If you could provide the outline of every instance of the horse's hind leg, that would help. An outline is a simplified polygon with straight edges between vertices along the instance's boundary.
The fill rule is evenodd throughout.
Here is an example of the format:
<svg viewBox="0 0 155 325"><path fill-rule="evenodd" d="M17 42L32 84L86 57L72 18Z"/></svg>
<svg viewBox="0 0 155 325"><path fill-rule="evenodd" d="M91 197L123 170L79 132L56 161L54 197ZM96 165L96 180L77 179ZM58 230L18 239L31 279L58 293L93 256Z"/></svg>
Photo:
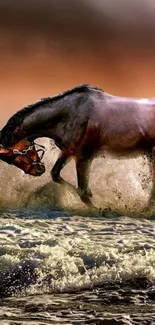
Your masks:
<svg viewBox="0 0 155 325"><path fill-rule="evenodd" d="M71 158L62 152L60 156L57 160L54 166L51 171L51 174L53 181L57 183L62 184L66 183L60 175L60 172L65 165L69 162L70 159Z"/></svg>
<svg viewBox="0 0 155 325"><path fill-rule="evenodd" d="M155 147L153 147L151 153L150 151L148 156L150 161L150 162L152 166L151 170L152 168L153 179L153 183L149 199L147 209L151 211L155 209Z"/></svg>
<svg viewBox="0 0 155 325"><path fill-rule="evenodd" d="M78 187L77 191L81 199L87 206L92 207L93 207L93 205L91 201L92 195L92 194L88 186L89 179L89 175L91 163L92 159L76 158L76 167L77 173Z"/></svg>

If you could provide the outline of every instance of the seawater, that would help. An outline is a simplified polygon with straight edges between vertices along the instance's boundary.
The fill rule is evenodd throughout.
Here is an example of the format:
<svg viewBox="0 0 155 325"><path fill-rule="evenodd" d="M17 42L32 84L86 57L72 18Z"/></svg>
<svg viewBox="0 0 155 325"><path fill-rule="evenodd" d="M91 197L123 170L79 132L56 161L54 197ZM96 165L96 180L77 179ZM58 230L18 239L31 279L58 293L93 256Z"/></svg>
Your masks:
<svg viewBox="0 0 155 325"><path fill-rule="evenodd" d="M14 167L1 162L0 214L0 325L26 325L28 321L30 325L61 324L155 324L155 309L154 305L155 293L155 225L152 205L151 217L148 205L153 187L153 180L150 160L143 153L129 158L118 159L107 154L105 158L100 156L94 160L91 170L90 184L93 194L93 201L97 208L101 209L99 214L87 210L73 189L65 188L53 183L50 178L50 170L58 156L59 152L50 140L44 139L39 141L45 144L47 150L45 161L47 171L42 177L36 178L25 175ZM75 186L76 178L73 161L61 174ZM110 207L112 210L103 210Z"/></svg>
<svg viewBox="0 0 155 325"><path fill-rule="evenodd" d="M154 305L155 293L155 222L147 219L136 219L123 216L118 218L109 218L73 215L60 211L34 211L24 209L16 211L1 212L0 227L0 324L4 325L29 323L37 325L54 324L149 324L155 320L155 309Z"/></svg>

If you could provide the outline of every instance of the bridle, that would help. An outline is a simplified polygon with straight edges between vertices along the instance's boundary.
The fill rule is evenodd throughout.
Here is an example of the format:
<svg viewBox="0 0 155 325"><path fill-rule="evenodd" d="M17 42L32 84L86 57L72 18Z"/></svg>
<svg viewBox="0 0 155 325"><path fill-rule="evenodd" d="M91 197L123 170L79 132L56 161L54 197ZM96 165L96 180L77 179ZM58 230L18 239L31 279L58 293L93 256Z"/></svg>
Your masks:
<svg viewBox="0 0 155 325"><path fill-rule="evenodd" d="M21 150L15 149L6 148L7 150L11 152L15 155L19 155L24 156L28 159L32 166L33 165L34 165L40 162L42 159L45 153L45 147L42 145L38 144L33 141L34 142L31 142L30 146L26 149ZM39 152L42 154L37 156L39 156L39 158L38 159L34 161L28 154L28 152L32 151L35 146L35 145L39 147L41 147L35 151L38 153Z"/></svg>
<svg viewBox="0 0 155 325"><path fill-rule="evenodd" d="M30 146L26 149L22 150L14 149L11 151L16 155L22 155L26 157L32 165L34 165L41 161L45 153L45 147L42 145L38 144L34 142L31 142ZM34 161L28 154L27 156L28 152L32 151L35 146L35 145L39 147L41 147L35 151L38 153L42 153L39 155L38 154L39 158L38 159Z"/></svg>

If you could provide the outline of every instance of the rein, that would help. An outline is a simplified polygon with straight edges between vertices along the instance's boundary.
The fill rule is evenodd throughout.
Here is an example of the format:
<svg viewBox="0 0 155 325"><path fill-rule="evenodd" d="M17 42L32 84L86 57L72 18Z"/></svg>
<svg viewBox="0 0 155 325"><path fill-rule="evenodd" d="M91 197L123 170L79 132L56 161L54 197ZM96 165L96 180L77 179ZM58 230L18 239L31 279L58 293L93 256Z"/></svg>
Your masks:
<svg viewBox="0 0 155 325"><path fill-rule="evenodd" d="M38 152L36 153L41 152L40 161L41 161L45 153L45 149L46 151L45 146L38 144L34 142L32 142L32 145L36 146L35 145L41 148L36 150Z"/></svg>

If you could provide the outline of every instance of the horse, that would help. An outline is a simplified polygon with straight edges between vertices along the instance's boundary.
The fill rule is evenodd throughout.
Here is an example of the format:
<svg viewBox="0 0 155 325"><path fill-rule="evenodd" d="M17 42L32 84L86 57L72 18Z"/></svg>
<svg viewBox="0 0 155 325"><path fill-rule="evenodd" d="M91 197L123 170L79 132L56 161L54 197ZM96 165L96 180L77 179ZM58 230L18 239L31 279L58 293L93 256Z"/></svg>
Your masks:
<svg viewBox="0 0 155 325"><path fill-rule="evenodd" d="M35 148L35 144L33 143L24 138L14 145L10 146L11 147L6 148L1 145L0 148L0 159L8 163L17 167L22 170L27 174L34 176L41 176L45 171L45 167L41 160L44 154L44 151L43 146L39 146L42 147L36 150ZM41 155L38 154L41 152Z"/></svg>
<svg viewBox="0 0 155 325"><path fill-rule="evenodd" d="M82 84L52 97L43 98L36 102L21 109L14 114L0 132L0 142L4 147L15 144L20 140L26 137L29 141L33 141L37 138L43 137L47 137L54 140L56 145L61 151L60 155L57 160L51 171L51 175L54 182L61 184L67 183L60 175L62 169L69 161L71 157L75 159L77 178L77 192L84 203L92 208L92 194L89 185L89 175L91 163L95 156L107 149L113 152L121 154L125 152L130 152L140 149L150 153L155 151L155 99L131 98L115 96L107 93L98 87L94 87L88 84Z"/></svg>

